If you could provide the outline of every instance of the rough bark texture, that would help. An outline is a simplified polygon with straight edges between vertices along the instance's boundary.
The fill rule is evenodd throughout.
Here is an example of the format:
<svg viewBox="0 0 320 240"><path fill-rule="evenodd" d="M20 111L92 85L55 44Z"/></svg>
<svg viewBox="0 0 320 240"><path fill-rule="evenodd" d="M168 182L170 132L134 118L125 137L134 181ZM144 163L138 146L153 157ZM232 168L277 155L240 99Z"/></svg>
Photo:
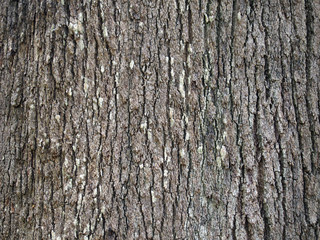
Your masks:
<svg viewBox="0 0 320 240"><path fill-rule="evenodd" d="M320 48L320 0L291 1L285 0L254 1L234 0L168 0L164 1L144 0L123 1L109 0L3 0L1 5L0 38L0 158L0 239L253 239L320 239L320 167L319 162L320 140Z"/></svg>

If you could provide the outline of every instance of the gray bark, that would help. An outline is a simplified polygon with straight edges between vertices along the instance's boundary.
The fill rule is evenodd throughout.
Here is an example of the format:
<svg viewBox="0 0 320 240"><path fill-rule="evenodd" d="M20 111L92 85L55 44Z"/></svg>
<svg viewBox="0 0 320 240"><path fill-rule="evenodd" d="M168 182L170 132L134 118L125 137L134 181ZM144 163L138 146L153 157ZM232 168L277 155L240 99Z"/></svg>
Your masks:
<svg viewBox="0 0 320 240"><path fill-rule="evenodd" d="M1 7L0 34L0 232L0 239L316 239L320 237L320 168L319 164L320 130L320 21L320 4L318 0L293 1L281 0L255 1L234 0L164 1L58 0L4 0Z"/></svg>

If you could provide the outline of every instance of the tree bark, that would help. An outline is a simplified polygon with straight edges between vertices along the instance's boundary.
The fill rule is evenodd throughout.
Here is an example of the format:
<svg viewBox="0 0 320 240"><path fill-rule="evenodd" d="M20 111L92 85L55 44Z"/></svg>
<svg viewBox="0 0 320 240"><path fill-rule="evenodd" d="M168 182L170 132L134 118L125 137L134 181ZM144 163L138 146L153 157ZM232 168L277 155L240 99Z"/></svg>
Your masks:
<svg viewBox="0 0 320 240"><path fill-rule="evenodd" d="M283 0L254 1L170 0L165 1L145 0L122 1L108 0L3 0L0 12L0 130L1 134L0 155L0 239L267 239L320 239L320 167L319 162L320 134L320 4L318 0L293 1Z"/></svg>

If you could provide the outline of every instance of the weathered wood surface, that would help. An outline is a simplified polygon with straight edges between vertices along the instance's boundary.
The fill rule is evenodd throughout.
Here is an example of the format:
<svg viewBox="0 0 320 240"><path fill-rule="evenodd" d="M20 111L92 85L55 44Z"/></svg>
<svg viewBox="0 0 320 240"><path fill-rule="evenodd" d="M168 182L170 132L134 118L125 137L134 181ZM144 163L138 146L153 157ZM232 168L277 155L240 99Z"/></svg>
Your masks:
<svg viewBox="0 0 320 240"><path fill-rule="evenodd" d="M0 158L0 239L319 239L320 197L319 149L320 109L320 25L319 21L320 5L318 0L293 1L281 0L258 1L228 0L212 1L170 0L166 1L40 0L5 0L1 2L0 41Z"/></svg>

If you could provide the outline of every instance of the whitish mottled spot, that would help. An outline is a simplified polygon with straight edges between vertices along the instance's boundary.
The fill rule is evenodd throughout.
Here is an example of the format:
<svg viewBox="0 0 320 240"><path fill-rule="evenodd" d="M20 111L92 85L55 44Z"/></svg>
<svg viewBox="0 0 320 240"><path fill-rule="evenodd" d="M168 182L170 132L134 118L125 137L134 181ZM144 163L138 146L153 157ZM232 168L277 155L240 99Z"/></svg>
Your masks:
<svg viewBox="0 0 320 240"><path fill-rule="evenodd" d="M96 110L97 112L98 108L96 101L93 101L93 108L95 112Z"/></svg>
<svg viewBox="0 0 320 240"><path fill-rule="evenodd" d="M199 146L197 150L199 154L202 154L203 152L203 147L201 145L200 148Z"/></svg>
<svg viewBox="0 0 320 240"><path fill-rule="evenodd" d="M72 189L73 185L72 183L72 179L71 178L65 186L65 190L67 190Z"/></svg>
<svg viewBox="0 0 320 240"><path fill-rule="evenodd" d="M89 88L89 86L87 78L85 78L84 87L84 92L87 93Z"/></svg>
<svg viewBox="0 0 320 240"><path fill-rule="evenodd" d="M55 118L57 122L60 122L60 115L56 115Z"/></svg>
<svg viewBox="0 0 320 240"><path fill-rule="evenodd" d="M68 25L70 31L76 34L77 35L83 33L83 29L84 30L82 25L77 22L72 23L71 21L69 25L69 27Z"/></svg>
<svg viewBox="0 0 320 240"><path fill-rule="evenodd" d="M171 73L172 78L174 78L175 74L174 69L172 68L170 73Z"/></svg>
<svg viewBox="0 0 320 240"><path fill-rule="evenodd" d="M100 96L98 102L100 109L103 105L103 101L105 100L101 97Z"/></svg>
<svg viewBox="0 0 320 240"><path fill-rule="evenodd" d="M191 59L189 54L187 57L187 66L190 67L191 67Z"/></svg>
<svg viewBox="0 0 320 240"><path fill-rule="evenodd" d="M155 203L156 201L156 199L154 191L152 189L151 194L152 198L152 202Z"/></svg>
<svg viewBox="0 0 320 240"><path fill-rule="evenodd" d="M149 128L148 133L148 139L151 140L152 140L153 135L152 137L152 132Z"/></svg>
<svg viewBox="0 0 320 240"><path fill-rule="evenodd" d="M147 122L145 121L140 125L140 129L144 131L144 133L147 128Z"/></svg>
<svg viewBox="0 0 320 240"><path fill-rule="evenodd" d="M102 214L105 214L106 210L105 206L106 205L102 204L101 211Z"/></svg>
<svg viewBox="0 0 320 240"><path fill-rule="evenodd" d="M225 146L222 146L220 152L220 153L222 160L224 160L227 154L227 151Z"/></svg>
<svg viewBox="0 0 320 240"><path fill-rule="evenodd" d="M204 79L205 83L208 83L209 81L209 70L207 69L205 69L204 74Z"/></svg>
<svg viewBox="0 0 320 240"><path fill-rule="evenodd" d="M174 110L173 108L169 107L169 117L172 118L173 118Z"/></svg>
<svg viewBox="0 0 320 240"><path fill-rule="evenodd" d="M104 73L105 69L104 66L101 66L100 69L101 73Z"/></svg>
<svg viewBox="0 0 320 240"><path fill-rule="evenodd" d="M175 122L174 117L173 118L174 113L174 109L170 107L169 108L169 115L171 127Z"/></svg>
<svg viewBox="0 0 320 240"><path fill-rule="evenodd" d="M164 187L167 191L169 185L168 182L168 180L166 178L164 181Z"/></svg>
<svg viewBox="0 0 320 240"><path fill-rule="evenodd" d="M205 18L205 22L208 23L209 21L208 17L206 13L204 13Z"/></svg>
<svg viewBox="0 0 320 240"><path fill-rule="evenodd" d="M69 88L68 93L68 94L71 98L72 94L72 88Z"/></svg>
<svg viewBox="0 0 320 240"><path fill-rule="evenodd" d="M180 50L183 51L184 51L185 47L184 43L181 39L180 44Z"/></svg>
<svg viewBox="0 0 320 240"><path fill-rule="evenodd" d="M86 176L87 175L83 172L84 173L79 174L79 179L84 180Z"/></svg>
<svg viewBox="0 0 320 240"><path fill-rule="evenodd" d="M226 126L227 122L227 118L224 117L223 120L223 124L225 124Z"/></svg>
<svg viewBox="0 0 320 240"><path fill-rule="evenodd" d="M139 165L140 169L143 169L144 166L145 165L141 164Z"/></svg>
<svg viewBox="0 0 320 240"><path fill-rule="evenodd" d="M200 238L203 239L207 239L207 230L205 226L200 226Z"/></svg>
<svg viewBox="0 0 320 240"><path fill-rule="evenodd" d="M180 76L179 87L179 91L183 99L185 98L184 82L184 79L185 73L183 70Z"/></svg>
<svg viewBox="0 0 320 240"><path fill-rule="evenodd" d="M61 240L61 237L60 236L56 236L54 231L51 231L51 233L52 239L57 240Z"/></svg>
<svg viewBox="0 0 320 240"><path fill-rule="evenodd" d="M115 81L117 87L119 84L119 74L117 71L115 75Z"/></svg>
<svg viewBox="0 0 320 240"><path fill-rule="evenodd" d="M80 50L82 51L84 48L84 42L81 38L78 44Z"/></svg>
<svg viewBox="0 0 320 240"><path fill-rule="evenodd" d="M217 157L217 164L218 168L221 168L221 157Z"/></svg>
<svg viewBox="0 0 320 240"><path fill-rule="evenodd" d="M239 21L240 21L242 17L241 12L238 12L237 16L238 20Z"/></svg>
<svg viewBox="0 0 320 240"><path fill-rule="evenodd" d="M186 133L185 140L188 141L189 141L190 137L188 130Z"/></svg>
<svg viewBox="0 0 320 240"><path fill-rule="evenodd" d="M69 165L69 161L68 158L65 158L64 164L67 169Z"/></svg>
<svg viewBox="0 0 320 240"><path fill-rule="evenodd" d="M192 219L194 215L192 208L189 208L188 213L189 211L189 215Z"/></svg>
<svg viewBox="0 0 320 240"><path fill-rule="evenodd" d="M227 132L225 130L223 133L223 139L225 140L227 137Z"/></svg>
<svg viewBox="0 0 320 240"><path fill-rule="evenodd" d="M167 153L170 153L170 150L167 146L166 149L164 153L165 160L168 162L171 162L171 157L167 155L169 154Z"/></svg>
<svg viewBox="0 0 320 240"><path fill-rule="evenodd" d="M179 153L182 158L184 158L185 157L185 153L184 149L181 149Z"/></svg>
<svg viewBox="0 0 320 240"><path fill-rule="evenodd" d="M188 124L188 115L187 117L184 113L183 117L184 116L185 123Z"/></svg>
<svg viewBox="0 0 320 240"><path fill-rule="evenodd" d="M83 22L83 15L81 11L78 15L78 20L82 22Z"/></svg>
<svg viewBox="0 0 320 240"><path fill-rule="evenodd" d="M106 26L104 26L103 31L103 36L104 38L108 38L108 30Z"/></svg>
<svg viewBox="0 0 320 240"><path fill-rule="evenodd" d="M133 69L134 65L134 61L132 60L131 59L130 65L130 69Z"/></svg>

